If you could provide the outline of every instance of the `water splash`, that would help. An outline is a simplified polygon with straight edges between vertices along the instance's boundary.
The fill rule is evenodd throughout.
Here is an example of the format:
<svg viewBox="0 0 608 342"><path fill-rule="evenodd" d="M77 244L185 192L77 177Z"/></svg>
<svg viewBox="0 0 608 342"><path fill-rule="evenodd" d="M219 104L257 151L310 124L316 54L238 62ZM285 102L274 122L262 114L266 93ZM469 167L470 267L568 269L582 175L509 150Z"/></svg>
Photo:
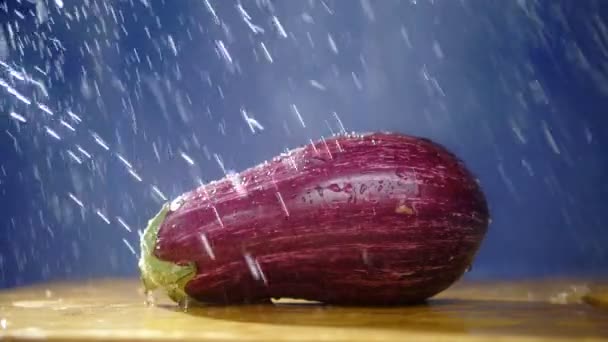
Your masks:
<svg viewBox="0 0 608 342"><path fill-rule="evenodd" d="M243 117L251 131L251 133L256 133L256 129L260 130L260 131L264 130L264 128L257 120L250 116L244 108L240 108L242 109L240 111Z"/></svg>

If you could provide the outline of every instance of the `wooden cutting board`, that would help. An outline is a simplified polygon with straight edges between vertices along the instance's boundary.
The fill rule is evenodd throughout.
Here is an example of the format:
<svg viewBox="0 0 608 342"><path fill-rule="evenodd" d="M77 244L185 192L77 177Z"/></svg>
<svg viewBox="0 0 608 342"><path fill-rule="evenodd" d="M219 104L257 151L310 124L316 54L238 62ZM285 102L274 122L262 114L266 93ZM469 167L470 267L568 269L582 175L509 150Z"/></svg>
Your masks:
<svg viewBox="0 0 608 342"><path fill-rule="evenodd" d="M190 307L186 312L158 294L154 305L146 305L144 296L137 280L106 279L77 283L57 283L0 291L0 340L22 340L45 339L56 341L95 340L148 340L261 341L467 341L551 341L572 339L608 341L608 308L606 304L608 281L554 280L509 282L461 282L431 300L427 304L407 307L337 307L293 301L282 301L274 305L220 306Z"/></svg>

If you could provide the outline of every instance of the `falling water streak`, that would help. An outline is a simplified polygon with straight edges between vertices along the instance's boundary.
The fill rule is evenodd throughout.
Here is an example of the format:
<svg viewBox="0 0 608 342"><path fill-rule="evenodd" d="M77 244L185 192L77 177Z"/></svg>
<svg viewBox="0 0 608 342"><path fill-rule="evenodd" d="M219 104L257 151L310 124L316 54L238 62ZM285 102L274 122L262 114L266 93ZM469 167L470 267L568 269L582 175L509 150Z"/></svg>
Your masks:
<svg viewBox="0 0 608 342"><path fill-rule="evenodd" d="M264 33L264 29L252 23L252 19L251 17L246 11L243 7L241 3L237 4L237 8L243 19L247 25L252 31L252 32L256 34L259 33Z"/></svg>
<svg viewBox="0 0 608 342"><path fill-rule="evenodd" d="M128 232L132 232L132 230L128 224L119 216L116 216L116 218L120 225L124 227Z"/></svg>
<svg viewBox="0 0 608 342"><path fill-rule="evenodd" d="M208 256L213 260L215 260L215 256L213 251L208 240L206 235L205 234L201 234L201 240L203 244L203 246Z"/></svg>
<svg viewBox="0 0 608 342"><path fill-rule="evenodd" d="M180 155L188 164L193 165L195 164L194 160L189 156L185 153L184 152L180 152Z"/></svg>
<svg viewBox="0 0 608 342"><path fill-rule="evenodd" d="M214 153L214 157L219 166L224 174L227 174L227 172L226 170L223 162L219 156L220 155L218 155Z"/></svg>
<svg viewBox="0 0 608 342"><path fill-rule="evenodd" d="M334 112L332 113L334 117L338 123L339 127L340 127L340 131L342 134L346 134L346 131L344 126L342 122L337 113L338 112Z"/></svg>
<svg viewBox="0 0 608 342"><path fill-rule="evenodd" d="M256 268L256 263L254 259L248 252L243 255L244 257L247 265L251 274L255 280L260 280L260 276L258 270L257 266Z"/></svg>
<svg viewBox="0 0 608 342"><path fill-rule="evenodd" d="M72 131L73 132L77 131L75 129L75 128L68 123L61 119L60 120L60 124L65 127Z"/></svg>
<svg viewBox="0 0 608 342"><path fill-rule="evenodd" d="M50 41L54 44L56 48L59 48L64 51L68 50L63 46L63 45L61 41L55 38L49 38Z"/></svg>
<svg viewBox="0 0 608 342"><path fill-rule="evenodd" d="M307 32L307 36L308 42L310 46L310 47L314 49L315 47L315 43L310 32Z"/></svg>
<svg viewBox="0 0 608 342"><path fill-rule="evenodd" d="M526 159L522 159L521 161L522 167L524 167L529 175L529 176L533 177L534 176L534 172L531 165L530 164Z"/></svg>
<svg viewBox="0 0 608 342"><path fill-rule="evenodd" d="M10 76L20 81L27 81L26 77L25 76L22 72L20 72L5 64L9 73Z"/></svg>
<svg viewBox="0 0 608 342"><path fill-rule="evenodd" d="M296 116L301 124L303 128L306 128L306 126L300 113L296 105L295 104L291 104L291 107L292 111Z"/></svg>
<svg viewBox="0 0 608 342"><path fill-rule="evenodd" d="M282 196L280 192L276 192L275 194L280 204L282 209L287 217L291 216L290 215L285 203Z"/></svg>
<svg viewBox="0 0 608 342"><path fill-rule="evenodd" d="M375 21L375 14L373 9L369 0L361 0L361 5L364 12L370 21Z"/></svg>
<svg viewBox="0 0 608 342"><path fill-rule="evenodd" d="M157 186L152 185L152 189L154 192L154 193L158 195L162 200L167 201L168 199L164 193L159 190Z"/></svg>
<svg viewBox="0 0 608 342"><path fill-rule="evenodd" d="M334 54L338 54L339 52L336 44L333 38L329 33L328 36L328 43L331 49Z"/></svg>
<svg viewBox="0 0 608 342"><path fill-rule="evenodd" d="M329 14L333 15L334 13L334 11L327 5L325 1L321 1L322 4L325 9Z"/></svg>
<svg viewBox="0 0 608 342"><path fill-rule="evenodd" d="M233 62L232 58L225 45L222 40L216 40L216 45L219 50L222 57L226 60L229 65L233 64Z"/></svg>
<svg viewBox="0 0 608 342"><path fill-rule="evenodd" d="M31 100L30 100L15 89L12 87L2 79L0 79L0 86L4 87L8 92L14 96L19 100L27 105L31 105Z"/></svg>
<svg viewBox="0 0 608 342"><path fill-rule="evenodd" d="M212 206L214 213L219 224L222 228L224 228L224 224L222 220L216 207L214 206Z"/></svg>
<svg viewBox="0 0 608 342"><path fill-rule="evenodd" d="M559 155L561 153L559 148L546 122L542 120L542 126L543 132L548 143L554 153Z"/></svg>
<svg viewBox="0 0 608 342"><path fill-rule="evenodd" d="M14 119L23 123L25 123L28 121L23 116L14 112L10 112L10 117Z"/></svg>
<svg viewBox="0 0 608 342"><path fill-rule="evenodd" d="M54 138L58 140L61 140L61 137L52 129L47 126L44 126L45 128L46 133L53 137Z"/></svg>
<svg viewBox="0 0 608 342"><path fill-rule="evenodd" d="M285 148L285 150L283 154L281 155L287 157L283 160L286 160L291 167L297 171L298 171L298 169L297 164L293 155L294 154L291 154L288 148Z"/></svg>
<svg viewBox="0 0 608 342"><path fill-rule="evenodd" d="M82 120L79 116L75 114L71 111L68 110L67 112L71 119L77 122L78 123L82 122Z"/></svg>
<svg viewBox="0 0 608 342"><path fill-rule="evenodd" d="M329 154L331 160L332 158L333 160L333 155L332 155L328 145L325 138L323 137L321 137L323 143L325 147L327 153Z"/></svg>
<svg viewBox="0 0 608 342"><path fill-rule="evenodd" d="M77 156L75 155L73 151L68 149L67 152L70 157L79 164L82 164L82 160Z"/></svg>
<svg viewBox="0 0 608 342"><path fill-rule="evenodd" d="M102 213L101 212L100 210L96 210L96 214L107 224L110 224L111 223L109 219Z"/></svg>
<svg viewBox="0 0 608 342"><path fill-rule="evenodd" d="M237 8L241 14L243 18L251 20L252 19L251 17L246 11L243 7L241 3L238 3L237 6Z"/></svg>
<svg viewBox="0 0 608 342"><path fill-rule="evenodd" d="M513 197L517 199L519 197L514 184L510 178L507 175L502 164L500 162L497 167L500 176L509 191L513 196Z"/></svg>
<svg viewBox="0 0 608 342"><path fill-rule="evenodd" d="M137 256L137 254L135 250L131 244L124 238L122 240L123 242L131 252L133 255Z"/></svg>
<svg viewBox="0 0 608 342"><path fill-rule="evenodd" d="M282 38L287 38L287 34L284 28L279 20L275 15L274 17L273 15L272 20L280 36L284 37Z"/></svg>
<svg viewBox="0 0 608 342"><path fill-rule="evenodd" d="M311 80L309 81L311 85L312 86L320 90L325 91L326 89L326 87L322 84L315 80Z"/></svg>
<svg viewBox="0 0 608 342"><path fill-rule="evenodd" d="M45 85L41 82L30 78L29 77L27 81L34 85L38 87L39 90L43 93L45 97L48 97L49 95Z"/></svg>
<svg viewBox="0 0 608 342"><path fill-rule="evenodd" d="M291 155L288 159L291 166L294 170L299 171L297 164L294 157L292 156Z"/></svg>
<svg viewBox="0 0 608 342"><path fill-rule="evenodd" d="M316 155L317 153L318 155L318 151L313 140L311 139L309 139L309 141Z"/></svg>
<svg viewBox="0 0 608 342"><path fill-rule="evenodd" d="M54 112L50 110L50 108L44 104L38 103L38 108L49 115L54 115Z"/></svg>
<svg viewBox="0 0 608 342"><path fill-rule="evenodd" d="M91 133L96 143L102 147L107 151L111 150L110 149L106 142L96 133Z"/></svg>
<svg viewBox="0 0 608 342"><path fill-rule="evenodd" d="M264 273L261 268L261 267L258 261L256 260L255 259L255 264L257 271L257 272L259 275L264 284L267 285L268 283L267 279Z"/></svg>
<svg viewBox="0 0 608 342"><path fill-rule="evenodd" d="M335 133L333 129L327 120L324 120L324 121L332 136L336 134Z"/></svg>
<svg viewBox="0 0 608 342"><path fill-rule="evenodd" d="M7 130L5 130L5 132L13 141L15 149L19 152L20 151L17 139L16 138L13 134L9 133L11 132ZM2 167L2 168L4 172L3 165Z"/></svg>
<svg viewBox="0 0 608 342"><path fill-rule="evenodd" d="M219 25L220 23L219 17L217 15L209 0L204 0L205 6L212 16L215 23Z"/></svg>
<svg viewBox="0 0 608 342"><path fill-rule="evenodd" d="M48 76L47 72L46 72L39 67L38 66L34 66L35 71L36 70L45 76Z"/></svg>
<svg viewBox="0 0 608 342"><path fill-rule="evenodd" d="M14 78L20 81L33 84L48 98L49 94L45 87L43 83L39 81L34 79L29 75L25 71L21 72L14 69L9 65L1 61L0 60L0 65L8 70L9 75ZM39 70L41 69L37 67L33 68ZM1 34L1 28L0 31Z"/></svg>
<svg viewBox="0 0 608 342"><path fill-rule="evenodd" d="M156 143L154 142L152 143L153 151L158 162L162 161L161 160L159 152L156 146Z"/></svg>
<svg viewBox="0 0 608 342"><path fill-rule="evenodd" d="M79 145L76 145L77 150L82 154L88 158L90 159L91 158L91 154L89 153Z"/></svg>
<svg viewBox="0 0 608 342"><path fill-rule="evenodd" d="M340 141L336 139L335 142L337 147L339 151L340 152L344 152L343 148L342 147L339 142Z"/></svg>
<svg viewBox="0 0 608 342"><path fill-rule="evenodd" d="M263 33L265 32L263 28L257 25L252 23L249 19L244 18L244 20L247 25L252 31L254 34Z"/></svg>
<svg viewBox="0 0 608 342"><path fill-rule="evenodd" d="M593 139L593 134L590 129L589 127L585 126L584 131L585 137L588 144L592 143Z"/></svg>
<svg viewBox="0 0 608 342"><path fill-rule="evenodd" d="M354 83L358 90L362 90L363 88L363 86L359 78L355 72L351 72L352 78Z"/></svg>
<svg viewBox="0 0 608 342"><path fill-rule="evenodd" d="M142 182L142 178L132 169L128 169L128 171L137 181Z"/></svg>
<svg viewBox="0 0 608 342"><path fill-rule="evenodd" d="M174 55L177 56L178 53L176 45L171 35L169 35L168 38L168 42L171 49Z"/></svg>
<svg viewBox="0 0 608 342"><path fill-rule="evenodd" d="M524 135L521 129L517 123L514 120L510 119L508 120L512 131L519 141L520 143L525 144L527 143L526 137Z"/></svg>
<svg viewBox="0 0 608 342"><path fill-rule="evenodd" d="M118 153L116 153L117 158L129 169L133 169L133 168L132 164L121 155Z"/></svg>
<svg viewBox="0 0 608 342"><path fill-rule="evenodd" d="M68 195L70 198L71 199L78 205L82 208L84 207L83 202L76 197L76 196L71 193L68 193Z"/></svg>
<svg viewBox="0 0 608 342"><path fill-rule="evenodd" d="M260 42L260 47L261 45L262 51L263 51L266 58L270 63L273 63L273 59L269 51L264 43L265 42Z"/></svg>

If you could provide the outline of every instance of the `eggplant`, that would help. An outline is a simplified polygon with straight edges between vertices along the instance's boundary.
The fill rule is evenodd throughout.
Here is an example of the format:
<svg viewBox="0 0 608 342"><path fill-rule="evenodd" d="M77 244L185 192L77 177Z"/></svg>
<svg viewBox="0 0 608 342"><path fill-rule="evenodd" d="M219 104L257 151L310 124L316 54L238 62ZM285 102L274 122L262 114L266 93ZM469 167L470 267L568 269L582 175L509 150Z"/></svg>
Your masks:
<svg viewBox="0 0 608 342"><path fill-rule="evenodd" d="M145 289L163 288L174 301L181 302L191 299L204 303L229 304L258 302L281 297L296 298L345 305L394 305L420 302L442 291L459 279L472 262L488 227L489 213L484 195L477 181L458 158L445 148L427 139L395 133L370 133L334 136L301 147L237 174L232 174L186 193L164 205L142 234L140 268Z"/></svg>

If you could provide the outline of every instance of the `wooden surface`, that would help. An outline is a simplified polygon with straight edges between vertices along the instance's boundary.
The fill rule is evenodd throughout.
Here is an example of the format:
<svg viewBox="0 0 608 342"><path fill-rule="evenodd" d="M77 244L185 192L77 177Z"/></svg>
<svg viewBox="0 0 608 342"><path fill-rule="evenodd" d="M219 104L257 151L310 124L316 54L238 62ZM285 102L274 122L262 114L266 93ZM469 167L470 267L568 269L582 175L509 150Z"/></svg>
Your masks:
<svg viewBox="0 0 608 342"><path fill-rule="evenodd" d="M155 305L145 305L145 298L137 280L100 280L81 283L60 283L0 291L0 339L11 340L47 339L54 340L162 340L283 341L325 340L330 341L482 341L549 341L577 339L608 341L608 309L606 302L608 283L579 280L551 280L528 282L459 283L424 305L405 307L336 307L297 302L264 305L191 307L184 311L157 294Z"/></svg>

